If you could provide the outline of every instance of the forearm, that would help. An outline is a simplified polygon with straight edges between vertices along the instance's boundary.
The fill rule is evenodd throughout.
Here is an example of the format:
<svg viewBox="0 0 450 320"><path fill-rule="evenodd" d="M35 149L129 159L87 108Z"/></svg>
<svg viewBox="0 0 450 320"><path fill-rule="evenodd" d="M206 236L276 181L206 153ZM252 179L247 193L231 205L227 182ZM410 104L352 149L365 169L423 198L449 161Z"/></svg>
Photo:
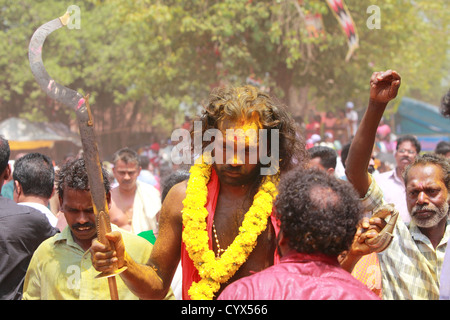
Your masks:
<svg viewBox="0 0 450 320"><path fill-rule="evenodd" d="M170 283L166 285L152 266L137 263L125 252L125 261L127 268L125 271L120 274L122 279L130 290L134 294L141 299L148 300L161 300L165 298L170 288Z"/></svg>
<svg viewBox="0 0 450 320"><path fill-rule="evenodd" d="M340 264L342 268L350 273L352 272L354 268L357 263L361 258L364 255L359 255L354 253L351 251L344 256L340 262Z"/></svg>
<svg viewBox="0 0 450 320"><path fill-rule="evenodd" d="M351 144L346 164L346 174L348 179L354 186L361 198L365 195L370 184L370 179L367 172L368 167L372 153L377 129L382 116L387 105L387 103L377 102L371 99L370 98L369 104Z"/></svg>

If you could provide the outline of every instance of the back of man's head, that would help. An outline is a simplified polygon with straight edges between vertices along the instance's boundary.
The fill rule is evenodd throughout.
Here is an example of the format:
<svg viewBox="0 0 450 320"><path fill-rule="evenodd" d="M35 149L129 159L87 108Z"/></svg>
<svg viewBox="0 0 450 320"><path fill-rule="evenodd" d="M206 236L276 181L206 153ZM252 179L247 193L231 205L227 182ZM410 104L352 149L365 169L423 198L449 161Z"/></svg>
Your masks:
<svg viewBox="0 0 450 320"><path fill-rule="evenodd" d="M446 141L440 141L436 146L434 152L441 155L445 156L450 153L450 142Z"/></svg>
<svg viewBox="0 0 450 320"><path fill-rule="evenodd" d="M48 199L52 196L54 185L55 173L52 161L49 157L40 153L29 153L16 160L14 164L13 179L21 185L22 191L25 196L35 196Z"/></svg>
<svg viewBox="0 0 450 320"><path fill-rule="evenodd" d="M1 136L0 137L0 174L4 172L4 171L8 165L8 163L10 156L10 148L8 140L7 140Z"/></svg>
<svg viewBox="0 0 450 320"><path fill-rule="evenodd" d="M190 175L189 171L183 170L178 170L173 172L163 180L162 186L163 186L161 194L161 202L163 202L168 193L173 186L185 180L189 179Z"/></svg>
<svg viewBox="0 0 450 320"><path fill-rule="evenodd" d="M357 223L361 217L362 209L358 196L353 188L348 182L338 179L324 171L314 169L300 170L289 171L281 180L279 186L279 194L275 203L278 217L281 223L281 231L288 240L291 249L304 253L321 253L331 256L337 256L344 251L349 249L355 235Z"/></svg>
<svg viewBox="0 0 450 320"><path fill-rule="evenodd" d="M149 169L150 161L149 157L145 155L140 155L139 158L139 163L140 167L144 170L148 170Z"/></svg>
<svg viewBox="0 0 450 320"><path fill-rule="evenodd" d="M441 101L441 105L440 109L441 113L444 117L450 118L450 89L449 89L446 94L442 97Z"/></svg>

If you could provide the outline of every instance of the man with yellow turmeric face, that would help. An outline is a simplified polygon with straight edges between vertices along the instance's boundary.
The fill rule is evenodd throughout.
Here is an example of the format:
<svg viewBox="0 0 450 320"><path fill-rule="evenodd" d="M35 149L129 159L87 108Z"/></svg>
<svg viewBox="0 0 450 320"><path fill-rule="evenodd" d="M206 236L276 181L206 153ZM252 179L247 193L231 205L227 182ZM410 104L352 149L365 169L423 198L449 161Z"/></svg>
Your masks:
<svg viewBox="0 0 450 320"><path fill-rule="evenodd" d="M127 265L128 269L119 275L136 295L143 299L162 299L167 292L178 264L181 258L183 274L183 299L215 299L229 283L263 269L277 262L276 246L277 228L272 211L273 202L277 193L277 185L280 175L294 166L305 166L307 156L303 141L298 138L294 121L284 106L251 85L237 88L231 87L218 88L212 92L208 104L200 116L202 144L199 149L193 138L192 150L200 150L201 154L193 154L197 160L190 170L190 179L174 186L167 195L161 209L160 231L147 266L139 264L129 257L119 233L111 233L107 237L115 243L116 250L112 252L99 242L94 242L91 248L93 266L99 271L109 270L113 262L118 262L119 267ZM208 144L204 134L212 134L215 138ZM266 159L276 160L275 165ZM262 156L262 148L268 156Z"/></svg>
<svg viewBox="0 0 450 320"><path fill-rule="evenodd" d="M258 151L259 144L258 133L261 128L257 119L250 119L248 120L242 119L235 122L228 120L222 121L219 125L219 129L221 133L214 142L215 161L214 168L222 183L233 185L245 185L255 181L260 174L258 162L259 163Z"/></svg>

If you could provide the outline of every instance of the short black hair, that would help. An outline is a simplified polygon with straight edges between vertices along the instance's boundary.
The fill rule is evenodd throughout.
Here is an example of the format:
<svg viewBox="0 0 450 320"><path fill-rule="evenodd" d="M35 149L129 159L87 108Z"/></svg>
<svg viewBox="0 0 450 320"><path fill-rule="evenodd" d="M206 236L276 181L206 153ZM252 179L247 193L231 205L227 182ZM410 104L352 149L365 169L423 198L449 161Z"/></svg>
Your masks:
<svg viewBox="0 0 450 320"><path fill-rule="evenodd" d="M344 168L346 168L346 160L348 156L349 151L351 144L351 140L350 142L344 145L341 150L341 161Z"/></svg>
<svg viewBox="0 0 450 320"><path fill-rule="evenodd" d="M49 199L52 195L54 188L55 172L51 158L43 154L35 152L26 154L15 161L13 173L13 180L18 181L21 186L23 193L27 196L31 195Z"/></svg>
<svg viewBox="0 0 450 320"><path fill-rule="evenodd" d="M436 146L434 152L438 154L445 155L450 152L450 142L446 141L440 141Z"/></svg>
<svg viewBox="0 0 450 320"><path fill-rule="evenodd" d="M10 156L10 148L8 140L7 141L4 137L0 136L0 173L3 173L4 171L8 165L9 160Z"/></svg>
<svg viewBox="0 0 450 320"><path fill-rule="evenodd" d="M56 178L57 190L60 197L63 198L64 188L68 187L74 189L79 190L90 191L87 171L85 166L85 162L83 158L77 158L64 164L60 170L59 170ZM106 169L101 165L105 191L107 195L111 189L110 179L109 175Z"/></svg>
<svg viewBox="0 0 450 320"><path fill-rule="evenodd" d="M163 202L168 193L172 187L178 183L188 179L190 175L189 171L183 170L176 170L169 175L163 180L162 187L161 198L161 202Z"/></svg>
<svg viewBox="0 0 450 320"><path fill-rule="evenodd" d="M416 152L418 155L421 151L421 145L417 138L415 136L407 134L408 135L403 135L397 138L396 143L397 141L396 148L397 152L399 148L399 147L402 143L406 141L410 141L414 146L416 150Z"/></svg>
<svg viewBox="0 0 450 320"><path fill-rule="evenodd" d="M299 168L291 171L281 178L279 186L279 194L275 202L277 216L281 223L280 229L288 239L290 248L303 253L321 253L331 256L337 256L350 248L357 228L357 224L362 216L362 207L356 192L350 183L328 174L324 170L304 169Z"/></svg>
<svg viewBox="0 0 450 320"><path fill-rule="evenodd" d="M323 167L327 169L333 168L334 169L336 168L337 158L337 152L333 149L329 147L325 146L314 146L308 150L311 159L319 157L321 159L320 162Z"/></svg>
<svg viewBox="0 0 450 320"><path fill-rule="evenodd" d="M140 155L139 158L139 165L142 169L147 170L148 170L149 164L150 164L150 160L148 156L144 155Z"/></svg>
<svg viewBox="0 0 450 320"><path fill-rule="evenodd" d="M450 118L450 89L449 89L446 94L442 97L440 110L442 115L447 118Z"/></svg>

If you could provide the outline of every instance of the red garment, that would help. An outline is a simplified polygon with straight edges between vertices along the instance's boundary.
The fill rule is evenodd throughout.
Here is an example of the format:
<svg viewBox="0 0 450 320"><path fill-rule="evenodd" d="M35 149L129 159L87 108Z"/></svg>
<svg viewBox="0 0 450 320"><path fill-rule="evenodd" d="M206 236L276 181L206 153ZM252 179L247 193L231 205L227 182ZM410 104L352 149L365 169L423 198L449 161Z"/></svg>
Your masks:
<svg viewBox="0 0 450 320"><path fill-rule="evenodd" d="M303 254L294 251L282 258L279 264L270 267L250 276L238 280L227 286L218 299L221 300L379 300L380 298L349 273L340 267L337 258L323 255L324 254Z"/></svg>
<svg viewBox="0 0 450 320"><path fill-rule="evenodd" d="M182 296L183 300L191 300L188 292L193 282L197 282L201 280L197 270L189 256L184 242L182 242L181 249L182 277ZM212 226L214 219L215 210L220 187L219 179L214 169L212 169L210 180L207 186L208 191L207 200L205 207L209 213L207 219L207 229L209 237L209 249L212 250ZM276 221L274 213L272 211L271 219L275 232L276 236L278 236L279 226ZM274 263L279 263L279 256L277 252L275 252Z"/></svg>

